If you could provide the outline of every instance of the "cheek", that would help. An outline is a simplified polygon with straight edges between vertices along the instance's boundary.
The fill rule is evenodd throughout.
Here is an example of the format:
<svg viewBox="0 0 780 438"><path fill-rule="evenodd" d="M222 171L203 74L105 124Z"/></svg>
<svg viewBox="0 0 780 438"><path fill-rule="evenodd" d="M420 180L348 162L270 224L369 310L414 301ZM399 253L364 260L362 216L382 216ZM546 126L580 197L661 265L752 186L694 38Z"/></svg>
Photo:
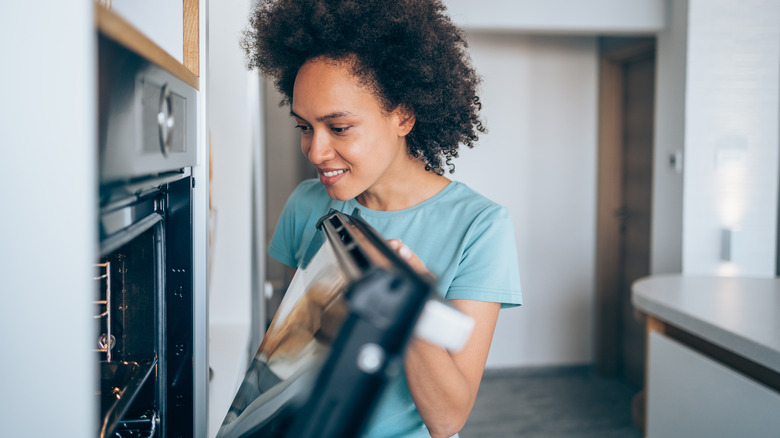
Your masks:
<svg viewBox="0 0 780 438"><path fill-rule="evenodd" d="M311 143L305 137L301 136L300 139L300 149L303 155L308 158L310 149L311 149Z"/></svg>
<svg viewBox="0 0 780 438"><path fill-rule="evenodd" d="M360 138L341 145L339 149L339 153L342 158L351 165L354 171L359 174L373 173L373 169L380 166L384 159L384 154L381 148L381 144L376 143L369 138Z"/></svg>
<svg viewBox="0 0 780 438"><path fill-rule="evenodd" d="M370 155L370 148L365 147L366 142L365 139L351 139L347 141L341 141L338 148L339 154L343 159L353 164L361 161L365 155Z"/></svg>

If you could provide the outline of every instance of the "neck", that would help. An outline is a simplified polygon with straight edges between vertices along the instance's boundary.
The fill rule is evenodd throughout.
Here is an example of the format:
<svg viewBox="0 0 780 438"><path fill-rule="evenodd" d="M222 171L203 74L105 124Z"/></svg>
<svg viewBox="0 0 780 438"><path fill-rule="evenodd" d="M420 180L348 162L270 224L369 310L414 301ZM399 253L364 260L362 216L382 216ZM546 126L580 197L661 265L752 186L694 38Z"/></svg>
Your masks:
<svg viewBox="0 0 780 438"><path fill-rule="evenodd" d="M450 183L450 179L425 170L425 164L418 159L409 156L409 167L405 166L405 170L398 172L384 179L384 182L379 182L358 196L356 200L366 208L382 211L392 211L401 210L412 207L425 201L436 195Z"/></svg>

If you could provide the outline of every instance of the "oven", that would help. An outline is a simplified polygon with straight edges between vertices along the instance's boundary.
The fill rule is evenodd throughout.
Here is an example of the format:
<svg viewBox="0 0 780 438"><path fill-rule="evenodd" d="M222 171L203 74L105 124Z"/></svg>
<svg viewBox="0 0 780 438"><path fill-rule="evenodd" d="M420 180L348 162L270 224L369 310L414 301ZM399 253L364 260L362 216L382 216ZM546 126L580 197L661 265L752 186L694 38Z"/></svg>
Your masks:
<svg viewBox="0 0 780 438"><path fill-rule="evenodd" d="M97 374L98 437L191 437L194 432L193 412L194 360L192 209L193 167L196 163L196 91L178 78L107 39L100 37L98 41L99 89L99 260L95 260L94 339Z"/></svg>

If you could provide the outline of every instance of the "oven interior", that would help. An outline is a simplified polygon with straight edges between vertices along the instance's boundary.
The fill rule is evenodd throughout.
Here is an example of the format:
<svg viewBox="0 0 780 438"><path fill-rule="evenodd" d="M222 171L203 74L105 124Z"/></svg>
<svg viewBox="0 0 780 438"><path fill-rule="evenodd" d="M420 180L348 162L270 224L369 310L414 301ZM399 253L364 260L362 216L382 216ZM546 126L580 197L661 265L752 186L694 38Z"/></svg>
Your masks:
<svg viewBox="0 0 780 438"><path fill-rule="evenodd" d="M192 431L192 345L193 341L191 256L190 229L190 177L181 174L169 176L169 182L154 185L125 198L101 207L101 258L95 266L96 295L95 304L95 346L100 369L98 392L100 412L99 437L147 437L188 436Z"/></svg>

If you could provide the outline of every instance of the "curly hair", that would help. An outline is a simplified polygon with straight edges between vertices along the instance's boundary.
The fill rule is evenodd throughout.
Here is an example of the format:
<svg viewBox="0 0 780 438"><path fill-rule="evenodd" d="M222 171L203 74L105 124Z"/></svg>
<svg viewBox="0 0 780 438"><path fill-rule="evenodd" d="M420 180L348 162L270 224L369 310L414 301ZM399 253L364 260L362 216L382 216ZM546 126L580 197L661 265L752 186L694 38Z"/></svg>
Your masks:
<svg viewBox="0 0 780 438"><path fill-rule="evenodd" d="M476 90L481 80L472 66L463 32L448 18L441 0L259 0L241 40L249 68L257 68L261 73L274 79L276 87L284 97L282 105L292 103L293 87L298 71L306 61L316 58L351 61L352 73L377 96L384 111L389 112L400 106L415 115L416 123L406 139L410 154L424 162L427 170L443 175L445 165L450 173L454 172L453 158L457 158L459 145L473 146L479 134L487 132L479 117L481 104Z"/></svg>

